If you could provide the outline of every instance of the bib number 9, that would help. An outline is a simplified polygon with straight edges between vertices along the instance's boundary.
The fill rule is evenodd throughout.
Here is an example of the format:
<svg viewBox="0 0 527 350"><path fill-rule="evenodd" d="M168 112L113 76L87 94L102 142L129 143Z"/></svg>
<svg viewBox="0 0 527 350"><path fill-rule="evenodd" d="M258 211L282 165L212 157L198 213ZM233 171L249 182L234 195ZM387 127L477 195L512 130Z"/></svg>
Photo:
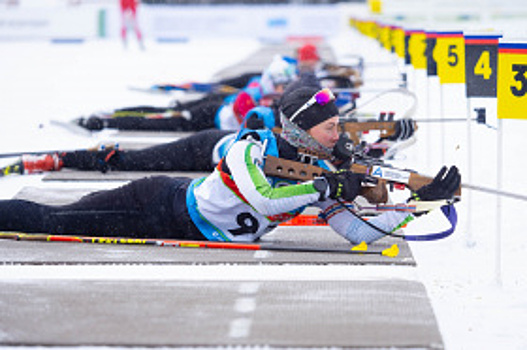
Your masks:
<svg viewBox="0 0 527 350"><path fill-rule="evenodd" d="M259 222L254 216L247 212L243 212L236 216L236 221L239 227L234 229L229 229L229 232L234 236L246 234L254 234L258 231L259 227Z"/></svg>

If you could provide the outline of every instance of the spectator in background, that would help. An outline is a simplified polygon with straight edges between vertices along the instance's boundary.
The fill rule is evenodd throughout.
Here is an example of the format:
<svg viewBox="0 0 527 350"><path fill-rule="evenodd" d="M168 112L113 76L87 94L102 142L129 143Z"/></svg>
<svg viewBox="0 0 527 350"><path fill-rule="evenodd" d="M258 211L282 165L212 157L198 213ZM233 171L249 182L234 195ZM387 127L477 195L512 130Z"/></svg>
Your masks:
<svg viewBox="0 0 527 350"><path fill-rule="evenodd" d="M127 47L127 33L129 25L133 25L134 30L136 34L137 39L142 50L144 50L144 45L141 31L138 24L137 17L137 8L138 4L137 0L119 0L120 2L121 18L122 20L121 35L124 46Z"/></svg>
<svg viewBox="0 0 527 350"><path fill-rule="evenodd" d="M325 87L334 88L357 88L363 84L361 75L359 70L350 66L344 66L323 61L320 56L316 46L308 43L303 45L297 49L296 53L299 73L303 80L316 80Z"/></svg>

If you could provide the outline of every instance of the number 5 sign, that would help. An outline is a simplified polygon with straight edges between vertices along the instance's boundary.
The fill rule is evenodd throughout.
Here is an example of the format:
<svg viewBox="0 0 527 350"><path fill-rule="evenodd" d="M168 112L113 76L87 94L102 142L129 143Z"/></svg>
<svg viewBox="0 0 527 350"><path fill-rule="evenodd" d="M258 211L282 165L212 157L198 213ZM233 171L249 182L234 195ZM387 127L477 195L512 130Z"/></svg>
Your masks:
<svg viewBox="0 0 527 350"><path fill-rule="evenodd" d="M436 35L436 45L433 53L433 57L437 63L437 73L440 79L440 84L455 83L465 83L465 52L464 37L462 32L438 32Z"/></svg>
<svg viewBox="0 0 527 350"><path fill-rule="evenodd" d="M497 94L498 114L498 118L503 119L527 119L527 43L500 43L498 47L498 89Z"/></svg>

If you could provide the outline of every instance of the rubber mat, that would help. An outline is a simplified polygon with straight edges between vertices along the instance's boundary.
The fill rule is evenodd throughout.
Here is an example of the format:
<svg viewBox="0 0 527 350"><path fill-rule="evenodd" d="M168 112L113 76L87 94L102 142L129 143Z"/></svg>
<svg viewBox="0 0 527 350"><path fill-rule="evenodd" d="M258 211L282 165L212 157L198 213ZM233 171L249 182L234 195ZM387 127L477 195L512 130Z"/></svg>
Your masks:
<svg viewBox="0 0 527 350"><path fill-rule="evenodd" d="M343 348L437 349L443 347L436 320L423 285L417 281L398 280L316 281L199 281L155 280L140 281L56 280L18 280L0 282L0 303L2 311L0 345L92 346L166 346L189 347L258 346L260 347Z"/></svg>
<svg viewBox="0 0 527 350"><path fill-rule="evenodd" d="M298 43L283 43L281 44L269 44L264 46L245 59L216 73L213 79L220 79L230 77L249 72L262 72L271 63L274 56L278 54L296 58L296 48L301 45ZM325 43L317 43L317 49L322 60L326 62L335 62L336 60L332 49Z"/></svg>

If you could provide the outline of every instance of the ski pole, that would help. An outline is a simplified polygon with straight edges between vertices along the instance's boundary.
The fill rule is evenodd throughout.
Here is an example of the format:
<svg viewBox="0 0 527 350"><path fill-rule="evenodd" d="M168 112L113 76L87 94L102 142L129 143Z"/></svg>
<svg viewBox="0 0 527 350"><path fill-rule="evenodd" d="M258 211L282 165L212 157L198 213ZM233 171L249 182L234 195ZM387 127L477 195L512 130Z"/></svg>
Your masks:
<svg viewBox="0 0 527 350"><path fill-rule="evenodd" d="M238 243L206 241L192 241L182 240L160 239L125 238L119 237L96 237L82 236L60 235L36 234L29 234L18 232L0 232L0 239L10 239L22 241L64 242L75 243L110 244L139 245L151 245L167 247L190 248L225 249L242 250L261 250L291 252L332 253L367 255L377 255L391 257L396 257L400 251L396 243L387 249L371 251L365 242L353 247L349 248L315 247L305 246L279 246L271 244Z"/></svg>
<svg viewBox="0 0 527 350"><path fill-rule="evenodd" d="M82 148L78 149L62 150L51 150L29 151L18 151L12 152L0 153L0 158L19 157L26 155L38 155L59 153L70 153L82 151L101 151L107 149L105 148L110 148L119 149L119 145L117 142L112 144L104 144L92 147L82 149Z"/></svg>
<svg viewBox="0 0 527 350"><path fill-rule="evenodd" d="M45 151L34 151L20 152L22 151L12 152L0 153L0 158L19 157L26 154L36 155L49 154L65 152L73 152L76 150L71 151L67 151L61 150L62 151L54 150L47 150Z"/></svg>

